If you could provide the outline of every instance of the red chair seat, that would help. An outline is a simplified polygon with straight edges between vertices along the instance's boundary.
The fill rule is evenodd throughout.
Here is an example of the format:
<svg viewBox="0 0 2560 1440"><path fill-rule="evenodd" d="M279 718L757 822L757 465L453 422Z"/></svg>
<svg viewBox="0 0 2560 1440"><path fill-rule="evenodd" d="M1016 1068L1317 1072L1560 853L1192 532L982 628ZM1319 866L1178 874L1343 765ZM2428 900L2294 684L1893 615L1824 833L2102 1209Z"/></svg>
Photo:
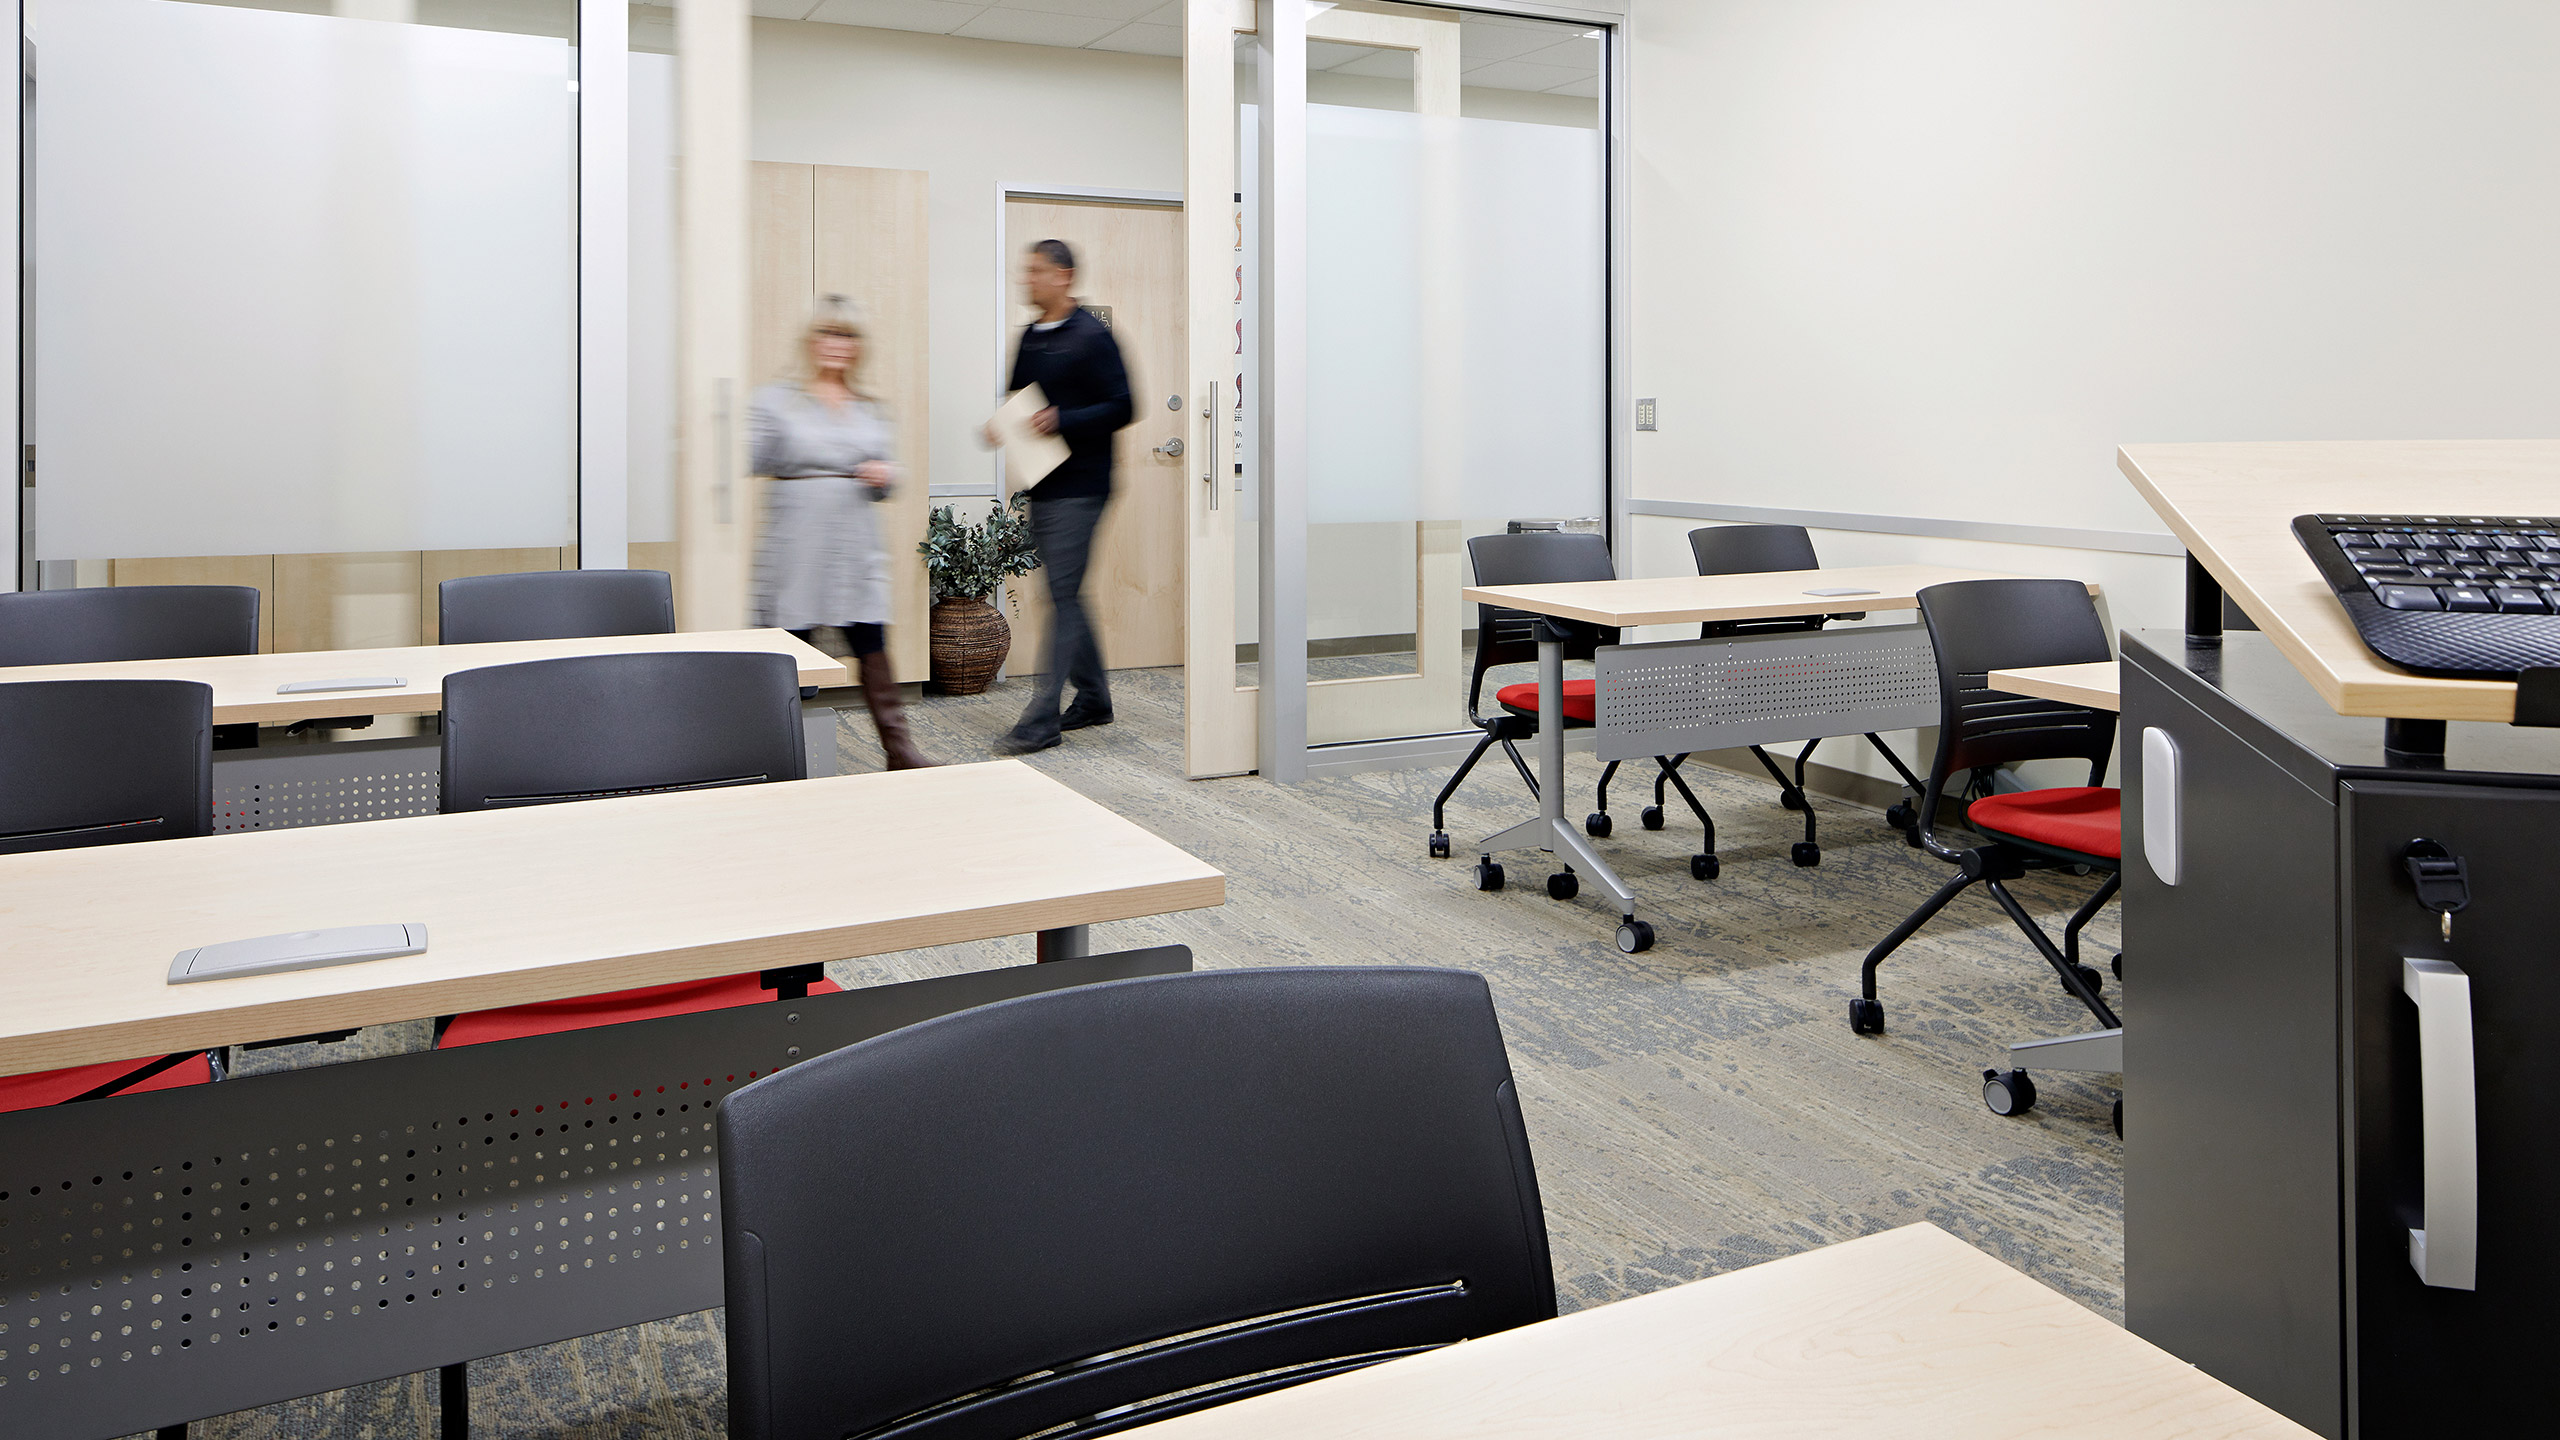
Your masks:
<svg viewBox="0 0 2560 1440"><path fill-rule="evenodd" d="M444 1048L564 1032L626 1022L705 1012L774 1000L774 992L763 987L756 972L709 980L678 983L470 1013L455 1017L436 1043ZM821 979L809 985L809 994L836 993L842 987Z"/></svg>
<svg viewBox="0 0 2560 1440"><path fill-rule="evenodd" d="M0 1077L0 1112L39 1108L66 1102L150 1063L147 1058L71 1067L62 1069ZM210 1083L212 1079L209 1058L200 1051L174 1066L116 1093L128 1094Z"/></svg>
<svg viewBox="0 0 2560 1440"><path fill-rule="evenodd" d="M1966 824L1997 836L2009 836L2089 856L2119 859L2121 846L2121 791L2110 787L2055 787L1995 795L1973 802L1967 812Z"/></svg>
<svg viewBox="0 0 2560 1440"><path fill-rule="evenodd" d="M1562 686L1561 709L1568 722L1593 722L1596 715L1596 681L1589 679L1567 679ZM1502 686L1497 692L1496 701L1511 712L1534 719L1539 713L1538 686L1534 681Z"/></svg>

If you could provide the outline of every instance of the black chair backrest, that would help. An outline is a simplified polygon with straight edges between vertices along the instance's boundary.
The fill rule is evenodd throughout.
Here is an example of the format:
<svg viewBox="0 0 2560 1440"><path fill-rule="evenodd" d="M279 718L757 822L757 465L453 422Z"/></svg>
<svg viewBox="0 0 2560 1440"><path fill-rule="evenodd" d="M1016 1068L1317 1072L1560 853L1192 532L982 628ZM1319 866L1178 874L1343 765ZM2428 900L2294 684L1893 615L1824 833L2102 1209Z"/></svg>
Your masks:
<svg viewBox="0 0 2560 1440"><path fill-rule="evenodd" d="M2105 632L2084 583L2058 579L1988 579L1937 584L1918 591L1919 607L1937 657L1942 716L1939 743L1920 820L1926 826L1948 777L1974 768L2037 759L2085 759L2091 763L2091 785L2102 779L2119 720L2113 712L1991 690L1985 677L1989 670L2104 661L2112 658Z"/></svg>
<svg viewBox="0 0 2560 1440"><path fill-rule="evenodd" d="M707 788L805 778L806 764L796 668L788 657L773 653L668 652L571 657L465 670L445 678L440 810L448 812L582 800L637 792Z"/></svg>
<svg viewBox="0 0 2560 1440"><path fill-rule="evenodd" d="M78 680L0 684L0 854L196 836L212 830L211 777L211 688L203 683L169 680Z"/></svg>
<svg viewBox="0 0 2560 1440"><path fill-rule="evenodd" d="M949 1440L1021 1436L1132 1405L1070 1436L1116 1429L1552 1316L1556 1306L1541 1203L1502 1041L1485 981L1462 971L1374 967L1223 970L1092 985L1013 1000L928 1021L801 1063L730 1094L718 1113L732 1440Z"/></svg>
<svg viewBox="0 0 2560 1440"><path fill-rule="evenodd" d="M1749 574L1821 568L1806 528L1792 525L1727 525L1702 527L1689 532L1689 541L1699 575ZM1701 638L1822 630L1827 623L1827 616L1808 616L1703 623Z"/></svg>
<svg viewBox="0 0 2560 1440"><path fill-rule="evenodd" d="M1594 534L1548 531L1471 537L1467 543L1477 586L1579 582L1617 578L1605 538ZM1537 618L1528 612L1481 604L1468 706L1471 715L1479 704L1484 676L1494 666L1535 662L1537 649L1532 627ZM1598 646L1618 643L1617 629L1577 624L1575 638L1564 645L1565 658L1589 660Z"/></svg>
<svg viewBox="0 0 2560 1440"><path fill-rule="evenodd" d="M675 630L671 581L667 572L652 570L563 570L484 575L442 581L438 588L439 642L450 644L665 633Z"/></svg>
<svg viewBox="0 0 2560 1440"><path fill-rule="evenodd" d="M259 592L251 586L131 586L0 593L0 666L89 663L258 653Z"/></svg>

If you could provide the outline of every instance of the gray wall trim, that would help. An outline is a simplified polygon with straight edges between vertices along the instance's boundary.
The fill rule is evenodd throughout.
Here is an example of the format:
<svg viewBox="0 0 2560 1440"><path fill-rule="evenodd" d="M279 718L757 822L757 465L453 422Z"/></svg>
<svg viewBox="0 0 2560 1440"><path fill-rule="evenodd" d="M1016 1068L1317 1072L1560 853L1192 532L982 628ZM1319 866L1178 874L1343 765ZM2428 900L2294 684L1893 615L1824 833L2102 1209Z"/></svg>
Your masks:
<svg viewBox="0 0 2560 1440"><path fill-rule="evenodd" d="M1630 498L1626 503L1627 514L1746 523L1802 525L1808 528L1919 536L2182 558L2186 551L2174 535L1871 514Z"/></svg>

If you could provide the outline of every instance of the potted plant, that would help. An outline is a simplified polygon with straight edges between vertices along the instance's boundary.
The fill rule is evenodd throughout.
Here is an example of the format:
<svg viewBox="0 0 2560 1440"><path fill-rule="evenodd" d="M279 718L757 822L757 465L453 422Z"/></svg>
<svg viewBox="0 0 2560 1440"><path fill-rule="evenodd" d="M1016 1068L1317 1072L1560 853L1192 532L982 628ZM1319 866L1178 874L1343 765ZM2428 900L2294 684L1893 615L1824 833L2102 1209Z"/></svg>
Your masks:
<svg viewBox="0 0 2560 1440"><path fill-rule="evenodd" d="M1000 609L988 601L1008 579L1039 568L1027 518L1027 497L1019 493L976 525L958 522L950 505L933 509L919 550L925 560L933 602L930 614L930 669L932 682L949 694L983 693L1009 652L1011 631Z"/></svg>

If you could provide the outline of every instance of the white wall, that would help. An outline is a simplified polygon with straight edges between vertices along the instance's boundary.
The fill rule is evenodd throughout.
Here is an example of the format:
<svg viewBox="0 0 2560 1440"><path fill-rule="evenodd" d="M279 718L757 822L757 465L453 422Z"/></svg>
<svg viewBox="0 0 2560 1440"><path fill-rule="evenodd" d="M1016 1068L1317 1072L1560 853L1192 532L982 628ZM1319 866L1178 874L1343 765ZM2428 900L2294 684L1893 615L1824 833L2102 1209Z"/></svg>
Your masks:
<svg viewBox="0 0 2560 1440"><path fill-rule="evenodd" d="M1920 6L1857 0L1644 0L1632 52L1633 394L1660 397L1661 431L1634 436L1636 497L2158 533L2162 528L2113 466L2123 442L2560 434L2560 85L2560 8L2545 3L2295 0L1947 0ZM2117 626L2175 626L2181 614L2176 560L1831 532L1816 537L1827 560L1946 559L2102 579ZM1684 522L1642 520L1635 542L1637 574L1685 572Z"/></svg>

